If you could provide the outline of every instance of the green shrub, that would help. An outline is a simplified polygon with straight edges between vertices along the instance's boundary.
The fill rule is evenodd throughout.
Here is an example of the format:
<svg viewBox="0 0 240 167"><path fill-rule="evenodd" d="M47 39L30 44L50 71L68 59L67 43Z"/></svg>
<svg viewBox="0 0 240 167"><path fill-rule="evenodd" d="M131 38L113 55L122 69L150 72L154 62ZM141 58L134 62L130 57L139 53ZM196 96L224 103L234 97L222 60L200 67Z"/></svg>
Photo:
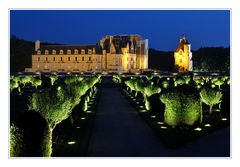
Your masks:
<svg viewBox="0 0 240 167"><path fill-rule="evenodd" d="M11 124L10 131L10 156L13 157L18 157L25 156L25 146L23 138L23 132L17 127L13 124L12 126Z"/></svg>
<svg viewBox="0 0 240 167"><path fill-rule="evenodd" d="M51 85L53 86L55 82L58 78L57 75L53 74L49 76L49 77L51 81Z"/></svg>
<svg viewBox="0 0 240 167"><path fill-rule="evenodd" d="M212 113L212 109L213 105L215 105L221 103L222 95L221 91L217 90L212 88L204 87L200 92L201 101L206 104L209 105L209 111L210 115Z"/></svg>
<svg viewBox="0 0 240 167"><path fill-rule="evenodd" d="M193 94L181 92L175 90L161 95L160 99L165 105L164 121L169 125L174 127L182 124L191 125L195 124L200 118L201 114L201 105L199 97Z"/></svg>
<svg viewBox="0 0 240 167"><path fill-rule="evenodd" d="M31 99L30 97L30 102L29 109L40 113L41 116L46 120L47 124L46 130L44 138L43 151L43 156L47 156L47 157L51 156L52 150L52 132L56 126L58 124L69 117L70 114L72 109L72 103L71 98L67 96L66 92L60 87L56 88L58 89L45 90L33 93Z"/></svg>
<svg viewBox="0 0 240 167"><path fill-rule="evenodd" d="M150 81L153 79L153 75L147 75L146 78L149 82Z"/></svg>

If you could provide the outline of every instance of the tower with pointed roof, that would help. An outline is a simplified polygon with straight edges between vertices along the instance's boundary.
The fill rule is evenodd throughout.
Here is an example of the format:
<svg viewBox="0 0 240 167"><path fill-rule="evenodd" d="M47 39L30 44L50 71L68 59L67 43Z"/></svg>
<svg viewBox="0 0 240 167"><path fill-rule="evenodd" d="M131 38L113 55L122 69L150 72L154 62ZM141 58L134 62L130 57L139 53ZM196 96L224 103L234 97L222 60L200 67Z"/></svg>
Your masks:
<svg viewBox="0 0 240 167"><path fill-rule="evenodd" d="M181 38L177 49L175 49L174 54L175 65L175 69L179 72L185 72L192 71L192 57L191 46L189 42L185 39L185 35L183 34Z"/></svg>

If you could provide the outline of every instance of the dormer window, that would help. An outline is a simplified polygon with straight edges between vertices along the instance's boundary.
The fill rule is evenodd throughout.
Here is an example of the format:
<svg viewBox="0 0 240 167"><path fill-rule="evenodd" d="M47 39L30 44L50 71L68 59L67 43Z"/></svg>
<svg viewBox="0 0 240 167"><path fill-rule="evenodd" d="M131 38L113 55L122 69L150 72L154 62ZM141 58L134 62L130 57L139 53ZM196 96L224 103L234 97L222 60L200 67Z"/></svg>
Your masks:
<svg viewBox="0 0 240 167"><path fill-rule="evenodd" d="M71 50L67 50L67 54L71 54Z"/></svg>
<svg viewBox="0 0 240 167"><path fill-rule="evenodd" d="M78 54L78 50L76 48L74 51L74 54Z"/></svg>
<svg viewBox="0 0 240 167"><path fill-rule="evenodd" d="M52 54L55 55L56 55L56 50L52 50Z"/></svg>
<svg viewBox="0 0 240 167"><path fill-rule="evenodd" d="M47 50L45 50L45 55L48 55L49 53L49 51Z"/></svg>
<svg viewBox="0 0 240 167"><path fill-rule="evenodd" d="M90 49L88 49L88 54L92 54L92 50Z"/></svg>
<svg viewBox="0 0 240 167"><path fill-rule="evenodd" d="M81 51L81 54L85 54L85 50L83 48Z"/></svg>
<svg viewBox="0 0 240 167"><path fill-rule="evenodd" d="M37 54L40 55L41 53L40 49L39 51L38 49Z"/></svg>
<svg viewBox="0 0 240 167"><path fill-rule="evenodd" d="M63 50L61 50L60 49L59 54L63 54Z"/></svg>

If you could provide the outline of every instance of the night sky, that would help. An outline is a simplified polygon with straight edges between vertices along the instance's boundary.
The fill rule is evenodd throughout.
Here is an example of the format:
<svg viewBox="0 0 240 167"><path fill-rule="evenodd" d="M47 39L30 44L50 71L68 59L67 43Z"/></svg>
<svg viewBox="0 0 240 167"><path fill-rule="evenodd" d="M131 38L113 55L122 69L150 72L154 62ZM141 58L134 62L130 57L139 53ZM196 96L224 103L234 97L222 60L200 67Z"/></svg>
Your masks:
<svg viewBox="0 0 240 167"><path fill-rule="evenodd" d="M39 40L42 42L46 42L66 44L96 44L104 35L133 34L138 34L145 38L149 39L149 47L164 51L173 51L177 46L180 38L183 33L185 33L186 37L190 42L193 50L206 46L219 46L228 47L230 44L230 10L64 10L10 10L10 34L26 40L32 41Z"/></svg>

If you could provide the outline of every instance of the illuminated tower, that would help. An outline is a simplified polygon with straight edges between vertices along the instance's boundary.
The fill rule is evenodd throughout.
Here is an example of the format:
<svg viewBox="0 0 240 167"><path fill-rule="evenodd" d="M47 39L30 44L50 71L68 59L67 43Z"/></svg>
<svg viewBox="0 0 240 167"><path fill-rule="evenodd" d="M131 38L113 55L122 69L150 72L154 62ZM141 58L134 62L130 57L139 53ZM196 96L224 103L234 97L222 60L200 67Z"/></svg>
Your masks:
<svg viewBox="0 0 240 167"><path fill-rule="evenodd" d="M185 38L185 37L184 33L180 39L180 41L178 47L174 52L175 68L176 68L178 72L185 72L192 71L192 57L191 46L189 42Z"/></svg>

